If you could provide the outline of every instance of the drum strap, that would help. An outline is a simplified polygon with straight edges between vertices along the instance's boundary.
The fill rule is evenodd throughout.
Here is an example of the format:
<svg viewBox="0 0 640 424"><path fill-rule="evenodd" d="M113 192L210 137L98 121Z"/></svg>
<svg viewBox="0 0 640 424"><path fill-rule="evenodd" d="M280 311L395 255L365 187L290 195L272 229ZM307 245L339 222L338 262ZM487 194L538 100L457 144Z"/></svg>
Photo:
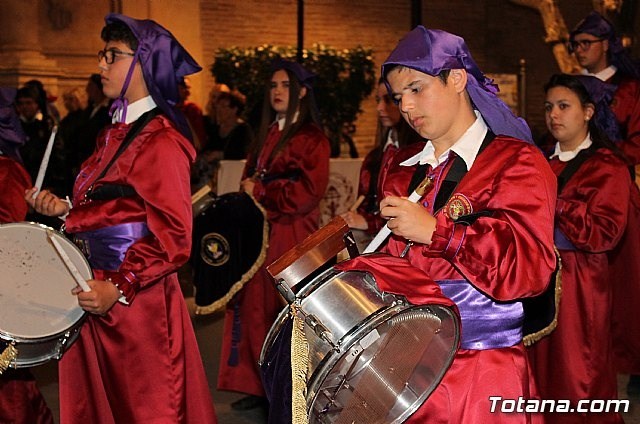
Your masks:
<svg viewBox="0 0 640 424"><path fill-rule="evenodd" d="M434 203L434 211L438 211L444 206L461 180L467 174L467 169L466 164L462 158L456 155L444 179L441 184ZM409 187L408 193L412 193L418 185L426 176L430 165L423 164L418 166L412 177ZM459 217L460 222L468 225L481 216L491 215L490 211L485 211L474 214ZM478 151L478 157L484 150L495 138L495 134L490 131L488 131Z"/></svg>
<svg viewBox="0 0 640 424"><path fill-rule="evenodd" d="M129 185L115 184L103 184L93 190L93 187L99 180L105 176L108 171L118 158L133 141L138 134L142 131L151 120L161 113L161 109L157 107L140 116L132 125L118 149L110 161L87 191L85 198L91 200L111 200L122 197L128 197L136 194L135 189Z"/></svg>

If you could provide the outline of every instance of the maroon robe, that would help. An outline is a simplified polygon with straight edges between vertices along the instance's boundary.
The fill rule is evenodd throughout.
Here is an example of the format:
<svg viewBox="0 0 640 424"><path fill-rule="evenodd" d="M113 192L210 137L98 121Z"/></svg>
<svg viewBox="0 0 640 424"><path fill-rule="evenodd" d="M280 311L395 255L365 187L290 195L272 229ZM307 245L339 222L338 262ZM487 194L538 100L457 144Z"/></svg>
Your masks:
<svg viewBox="0 0 640 424"><path fill-rule="evenodd" d="M632 205L630 210L629 235L625 237L613 256L611 275L616 282L613 295L613 316L614 360L618 372L640 375L640 322L637 318L636 310L640 302L640 266L638 266L637 252L640 251L640 213L638 209L640 205L637 193L632 193ZM615 75L609 81L618 85L611 107L622 130L623 140L620 146L624 152L634 165L640 165L640 80L628 78L621 78Z"/></svg>
<svg viewBox="0 0 640 424"><path fill-rule="evenodd" d="M264 183L257 181L253 192L255 199L266 209L269 226L269 244L264 264L229 304L225 313L224 331L218 380L218 389L235 391L257 396L265 396L258 364L262 346L271 326L284 306L284 301L278 293L266 267L313 232L318 229L320 216L319 205L328 184L330 149L329 141L318 127L312 124L306 124L288 141L286 146L267 165L266 161L281 135L276 124L272 126L257 161L258 165L267 169L267 175L279 175L283 176ZM248 177L246 168L244 177Z"/></svg>
<svg viewBox="0 0 640 424"><path fill-rule="evenodd" d="M620 146L624 152L634 165L640 164L640 80L628 78L619 78L615 75L608 83L619 79L614 97L611 104L611 108L614 113L622 131L622 135L623 139Z"/></svg>
<svg viewBox="0 0 640 424"><path fill-rule="evenodd" d="M387 162L395 153L398 149L395 145L389 144L381 155L379 164L374 163L375 158L379 156L377 149L373 150L365 157L361 166L358 189L358 197L365 196L365 201L357 208L357 213L363 216L367 224L366 234L375 235L384 226L385 222L379 213L379 204L380 198L378 194L379 190L379 172L375 172L375 169L381 170L383 164Z"/></svg>
<svg viewBox="0 0 640 424"><path fill-rule="evenodd" d="M53 416L37 386L35 380L29 370L25 369L16 370L9 369L0 375L0 423L31 424L53 424ZM0 154L0 224L21 221L25 219L28 207L24 197L25 190L32 187L30 178L24 167L14 160ZM0 353L3 346L0 342Z"/></svg>
<svg viewBox="0 0 640 424"><path fill-rule="evenodd" d="M553 216L556 193L555 178L545 159L535 146L509 137L497 136L476 159L473 165L457 186L450 199L468 200L466 212L494 211L491 217L482 217L467 227L454 223L449 214L447 205L435 213L437 222L431 245L414 244L406 255L413 265L423 270L437 282L450 279L465 280L479 291L493 299L510 303L522 298L541 294L546 288L555 265L553 246ZM539 414L491 412L490 396L499 396L504 399L535 398L538 394L522 341L512 346L482 350L460 349L442 381L425 403L409 418L408 423L518 423L542 422ZM407 188L415 168L398 164L419 151L421 145L400 150L383 172L383 195L408 196ZM427 192L421 202L432 213L435 194L451 164L450 160L436 167L434 188ZM406 248L407 240L393 235L386 248L387 252L397 256ZM403 283L398 281L397 292L403 293ZM464 338L465 326L463 321L461 332Z"/></svg>
<svg viewBox="0 0 640 424"><path fill-rule="evenodd" d="M569 399L575 407L580 399L617 399L617 381L613 364L611 339L612 285L618 283L608 278L609 266L608 255L617 245L625 231L632 182L626 165L608 149L600 149L583 164L569 180L559 196L556 208L556 225L576 250L564 249L558 243L562 264L562 291L557 328L548 336L533 345L529 351L542 399ZM563 414L547 414L547 423L608 423L623 422L618 414ZM560 175L568 162L562 162L555 158L550 163L556 175Z"/></svg>
<svg viewBox="0 0 640 424"><path fill-rule="evenodd" d="M110 183L127 185L135 189L136 195L101 201L83 201L87 189L105 166L123 140L131 125L115 124L99 136L96 152L84 163L74 188L74 206L66 221L67 231L73 234L128 223L146 223L151 234L137 240L128 249L117 274L133 276L140 284L140 288L130 306L117 302L105 316L89 315L81 330L79 338L64 355L59 366L61 422L110 424L119 423L216 423L216 418L209 389L189 314L175 272L189 258L192 220L189 181L189 167L195 154L193 147L173 126L167 118L161 115L151 120L113 165L101 181ZM102 270L94 270L97 278L105 278Z"/></svg>

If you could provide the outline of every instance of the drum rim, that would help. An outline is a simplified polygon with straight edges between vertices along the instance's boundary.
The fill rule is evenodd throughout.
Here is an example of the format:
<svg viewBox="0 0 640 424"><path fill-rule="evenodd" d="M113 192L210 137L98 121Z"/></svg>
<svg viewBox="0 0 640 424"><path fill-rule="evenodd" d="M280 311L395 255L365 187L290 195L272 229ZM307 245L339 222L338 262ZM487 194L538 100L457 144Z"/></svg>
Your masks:
<svg viewBox="0 0 640 424"><path fill-rule="evenodd" d="M86 318L87 314L77 303L75 308L69 311L81 311L80 315L76 318L70 326L55 333L42 336L38 336L38 338L32 337L17 336L0 328L0 338L6 342L10 342L36 344L38 340L44 343L55 339L78 326L82 324ZM88 260L82 251L69 239L60 231L41 223L30 221L21 221L17 222L13 222L0 224L0 229L10 227L35 228L44 231L50 230L65 244L69 245L79 253L79 256L86 267L90 278L94 278L93 270Z"/></svg>
<svg viewBox="0 0 640 424"><path fill-rule="evenodd" d="M391 293L383 292L395 297L401 302L396 302L370 315L357 327L349 331L338 341L339 345L348 346L347 350L369 333L397 313L410 311L414 309L423 309L436 307L445 311L452 320L454 325L454 341L442 368L439 372L436 384L428 391L423 392L415 403L393 421L393 423L401 423L421 406L440 383L446 372L450 367L458 350L461 326L460 319L452 306L434 303L416 305L409 302L402 296ZM337 351L330 351L319 364L307 381L307 411L309 414L317 398L319 386L332 368L342 357L346 350L341 349ZM310 393L313 393L313 398L309 399Z"/></svg>

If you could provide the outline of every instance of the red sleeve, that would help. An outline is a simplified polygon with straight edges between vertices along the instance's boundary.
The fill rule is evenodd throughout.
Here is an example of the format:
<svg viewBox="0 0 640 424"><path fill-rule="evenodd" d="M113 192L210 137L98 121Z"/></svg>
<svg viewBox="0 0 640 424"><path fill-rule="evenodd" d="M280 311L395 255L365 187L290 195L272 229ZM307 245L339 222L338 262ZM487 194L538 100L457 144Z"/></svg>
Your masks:
<svg viewBox="0 0 640 424"><path fill-rule="evenodd" d="M444 211L446 207L436 214L437 224L431 245L423 247L423 254L428 257L443 258L482 292L497 300L509 300L538 295L543 292L555 267L555 256L553 245L554 210L556 198L556 178L542 154L533 145L525 145L510 152L508 156L499 152L516 145L511 142L504 143L496 140L485 150L487 155L479 158L465 178L475 176L469 180L463 179L455 192L467 192L475 205L474 212L491 211L491 216L481 217L470 225L455 223Z"/></svg>
<svg viewBox="0 0 640 424"><path fill-rule="evenodd" d="M620 146L625 154L629 157L633 164L640 164L640 81L636 80L625 79L620 84L615 94L611 107L622 129L624 138Z"/></svg>
<svg viewBox="0 0 640 424"><path fill-rule="evenodd" d="M190 185L189 177L190 155L185 146L186 142L176 130L159 130L147 139L133 162L127 179L144 202L148 228L152 234L137 241L128 250L119 271L123 275L133 274L142 287L175 270L188 260L191 246L192 221Z"/></svg>
<svg viewBox="0 0 640 424"><path fill-rule="evenodd" d="M377 194L377 186L379 178L372 182L373 175L372 168L378 165L382 168L382 163L378 164L373 164L374 150L365 157L361 166L358 190L358 197L364 196L364 200L357 210L358 214L364 217L367 223L367 233L371 234L375 234L383 227L385 222L379 213L379 196L371 196L371 184L375 185L374 193Z"/></svg>
<svg viewBox="0 0 640 424"><path fill-rule="evenodd" d="M330 149L328 140L321 131L315 129L310 131L306 130L301 130L289 140L287 145L274 159L275 173L295 171L299 174L294 178L280 178L265 184L257 181L253 193L256 199L269 213L270 220L289 215L304 215L316 208L324 195L328 184Z"/></svg>
<svg viewBox="0 0 640 424"><path fill-rule="evenodd" d="M618 243L626 228L630 195L630 178L629 171L621 161L609 154L605 156L597 154L586 162L582 166L570 180L558 198L556 214L559 228L562 232L576 248L589 252L596 253L612 250Z"/></svg>
<svg viewBox="0 0 640 424"><path fill-rule="evenodd" d="M27 203L24 199L24 191L32 187L30 177L24 168L17 162L11 159L0 156L0 224L21 221L25 219L28 209Z"/></svg>

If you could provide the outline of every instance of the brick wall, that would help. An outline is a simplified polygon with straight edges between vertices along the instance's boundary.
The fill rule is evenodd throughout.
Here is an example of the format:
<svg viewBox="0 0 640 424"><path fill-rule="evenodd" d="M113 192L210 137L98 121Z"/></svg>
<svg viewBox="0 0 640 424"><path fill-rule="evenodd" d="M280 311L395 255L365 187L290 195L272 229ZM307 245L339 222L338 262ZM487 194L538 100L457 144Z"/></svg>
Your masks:
<svg viewBox="0 0 640 424"><path fill-rule="evenodd" d="M539 131L544 131L542 86L552 73L559 71L549 46L544 43L545 33L540 15L535 10L516 5L506 0L453 0L431 1L423 0L422 21L426 27L443 29L464 36L476 61L484 72L499 73L518 73L520 59L525 58L527 65L527 117L532 127ZM305 5L305 26L304 43L307 48L317 41L340 49L360 45L373 48L376 64L380 65L400 38L410 29L411 0L350 0L306 0ZM265 43L280 45L297 45L297 0L272 0L268 2L253 0L201 0L201 24L203 35L203 65L209 68L217 48L233 46L254 46ZM364 110L357 122L356 140L360 153L364 154L371 148L375 134L376 116L372 95L363 105ZM591 1L581 0L570 4L560 3L567 25L570 29L590 10ZM207 91L214 82L209 72L205 77L204 87Z"/></svg>

